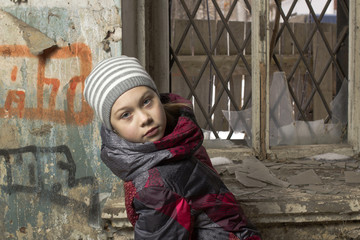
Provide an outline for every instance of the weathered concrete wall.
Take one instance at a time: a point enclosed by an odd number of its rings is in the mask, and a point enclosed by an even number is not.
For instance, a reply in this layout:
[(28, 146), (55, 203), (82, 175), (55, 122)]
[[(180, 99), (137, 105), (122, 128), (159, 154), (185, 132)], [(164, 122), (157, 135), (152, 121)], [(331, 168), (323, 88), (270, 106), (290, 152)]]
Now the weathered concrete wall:
[(83, 99), (82, 92), (85, 78), (96, 63), (104, 58), (121, 53), (121, 35), (120, 0), (66, 0), (41, 1), (37, 0), (20, 1), (0, 0), (0, 27), (1, 31), (0, 44), (0, 239), (103, 239), (101, 217), (101, 209), (110, 194), (117, 195), (121, 194), (121, 184), (101, 162), (99, 158), (100, 139), (99, 134), (99, 123), (90, 108)]

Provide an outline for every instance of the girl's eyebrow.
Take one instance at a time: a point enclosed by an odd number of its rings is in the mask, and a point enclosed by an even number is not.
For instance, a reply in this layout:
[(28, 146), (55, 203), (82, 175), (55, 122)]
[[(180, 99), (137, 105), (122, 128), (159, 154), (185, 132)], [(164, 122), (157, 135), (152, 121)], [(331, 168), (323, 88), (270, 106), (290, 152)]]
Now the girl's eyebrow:
[(140, 99), (140, 102), (144, 101), (145, 99), (153, 96), (153, 94), (154, 96), (153, 91), (151, 91), (150, 89), (145, 92), (143, 94)]
[(118, 112), (122, 111), (126, 111), (132, 108), (133, 107), (131, 107), (127, 105), (123, 105), (125, 106), (120, 106), (120, 108), (116, 109), (116, 111), (114, 113), (115, 116)]
[(117, 115), (118, 112), (124, 111), (128, 109), (130, 107), (125, 106), (123, 107), (122, 107), (118, 109), (114, 112), (114, 115)]
[[(139, 99), (139, 102), (141, 102), (146, 98), (150, 96), (153, 96), (153, 91), (152, 91), (149, 89), (145, 91)], [(114, 113), (115, 116), (118, 112), (123, 111), (129, 109), (129, 107), (127, 106), (122, 106), (121, 108), (117, 109)]]
[(153, 95), (154, 92), (152, 90), (148, 89), (149, 90), (146, 90), (143, 94), (142, 98), (146, 97), (148, 95)]

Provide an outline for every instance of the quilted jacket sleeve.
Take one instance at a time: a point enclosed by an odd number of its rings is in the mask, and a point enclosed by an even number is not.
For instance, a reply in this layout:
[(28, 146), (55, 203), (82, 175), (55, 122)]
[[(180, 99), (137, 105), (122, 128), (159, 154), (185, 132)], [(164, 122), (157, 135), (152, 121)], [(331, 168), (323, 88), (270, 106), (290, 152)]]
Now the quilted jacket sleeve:
[[(133, 201), (136, 191), (136, 190), (132, 182), (124, 182), (125, 202), (126, 210), (128, 218), (132, 225), (135, 226), (135, 224), (139, 216), (138, 215), (134, 210)], [(202, 145), (195, 154), (195, 155), (198, 159), (209, 167), (210, 167), (215, 173), (216, 171), (213, 167), (209, 157), (204, 147)]]
[(169, 240), (173, 239), (180, 240), (190, 239), (192, 224), (190, 209), (190, 207), (185, 199), (173, 192), (161, 186), (156, 186), (152, 187), (146, 187), (137, 193), (134, 199), (133, 203), (139, 215), (139, 217), (135, 225), (135, 239), (142, 239), (161, 240), (165, 239)]

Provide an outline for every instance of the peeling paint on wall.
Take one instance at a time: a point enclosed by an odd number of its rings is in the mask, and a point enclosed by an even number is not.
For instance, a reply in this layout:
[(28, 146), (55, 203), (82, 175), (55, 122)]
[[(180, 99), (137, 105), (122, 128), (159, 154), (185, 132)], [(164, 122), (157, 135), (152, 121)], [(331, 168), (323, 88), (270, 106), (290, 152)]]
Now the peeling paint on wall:
[[(0, 39), (0, 140), (0, 234), (0, 238), (13, 239), (99, 239), (103, 231), (101, 223), (101, 209), (107, 198), (113, 194), (112, 185), (120, 181), (100, 162), (100, 123), (84, 100), (82, 93), (85, 79), (94, 64), (103, 59), (121, 52), (121, 25), (118, 4), (110, 0), (98, 1), (57, 1), (46, 2), (36, 0), (16, 3), (6, 0), (0, 0), (0, 27), (4, 33)], [(106, 41), (107, 48), (103, 49)]]
[(22, 36), (25, 41), (26, 42), (30, 52), (34, 55), (38, 55), (42, 54), (44, 50), (48, 49), (56, 45), (54, 41), (38, 30), (28, 25), (24, 22), (20, 20), (8, 13), (0, 10), (0, 18), (2, 19), (6, 18), (13, 22), (8, 25), (13, 27), (17, 26), (22, 34)]

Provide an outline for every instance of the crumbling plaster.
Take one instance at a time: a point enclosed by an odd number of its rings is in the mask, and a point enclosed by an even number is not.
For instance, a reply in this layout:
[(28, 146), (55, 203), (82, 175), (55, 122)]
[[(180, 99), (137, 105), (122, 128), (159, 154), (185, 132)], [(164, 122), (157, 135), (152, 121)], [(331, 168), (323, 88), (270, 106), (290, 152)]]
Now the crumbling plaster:
[(99, 160), (100, 143), (99, 122), (82, 97), (83, 82), (93, 65), (104, 58), (121, 53), (121, 28), (120, 1), (10, 1), (0, 0), (0, 27), (3, 33), (0, 39), (0, 97), (0, 190), (0, 239), (106, 239), (100, 212), (105, 201), (111, 194), (113, 184), (119, 182)]

